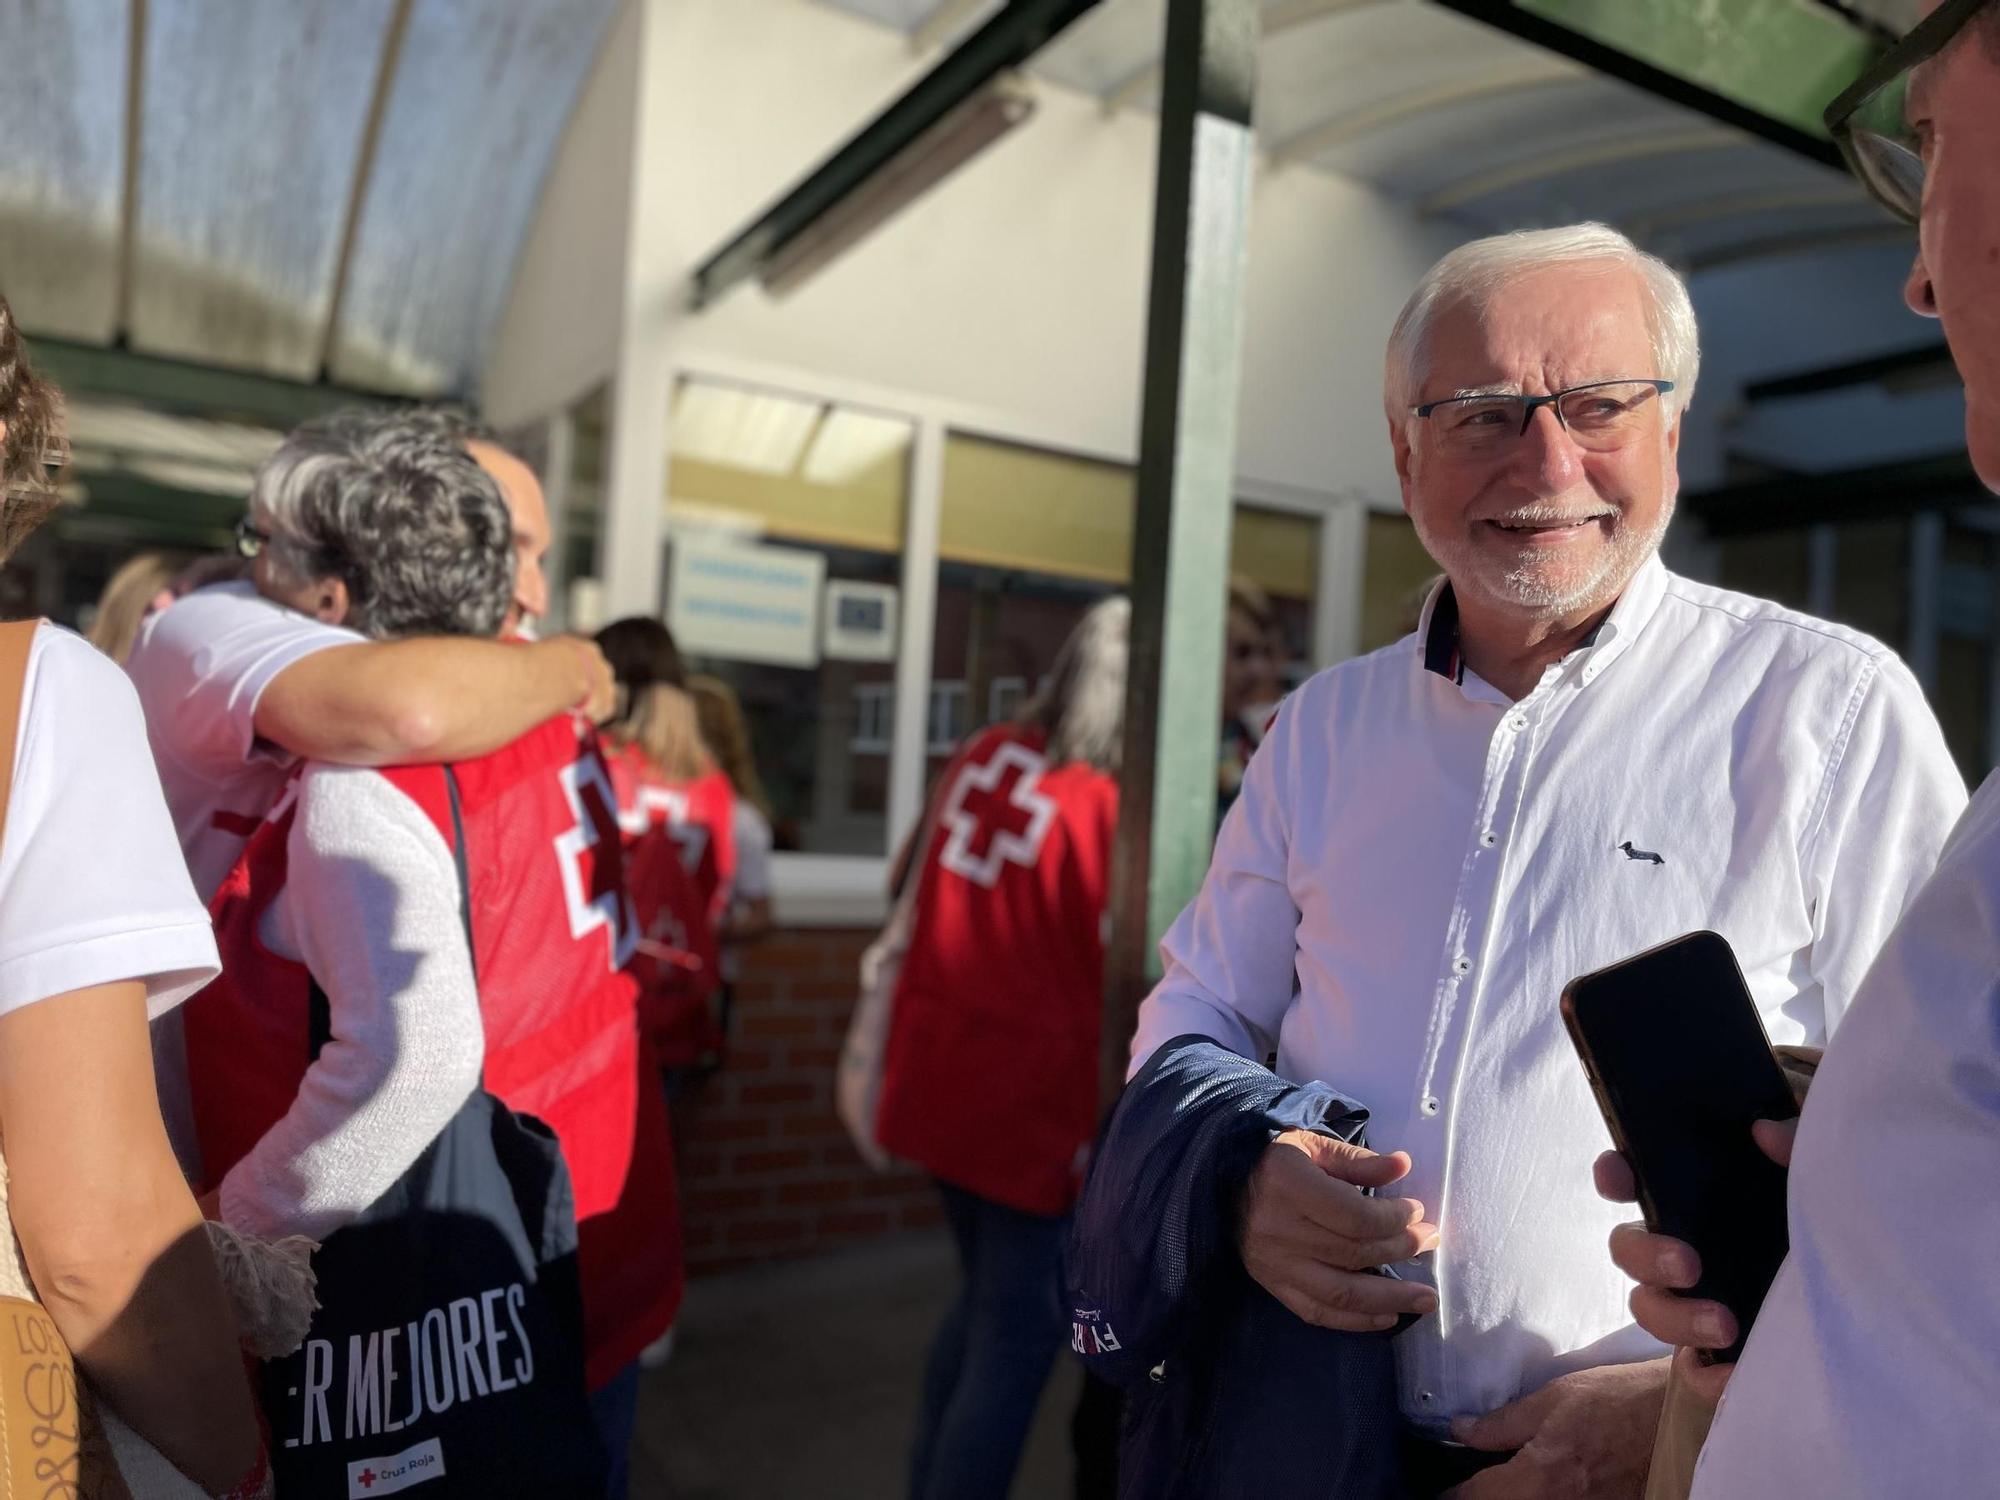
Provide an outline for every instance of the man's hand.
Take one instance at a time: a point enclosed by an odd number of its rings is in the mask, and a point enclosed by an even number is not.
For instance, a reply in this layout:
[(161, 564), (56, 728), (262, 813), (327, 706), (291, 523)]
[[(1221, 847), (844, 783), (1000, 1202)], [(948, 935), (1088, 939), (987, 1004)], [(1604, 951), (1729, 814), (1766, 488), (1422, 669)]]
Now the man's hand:
[(1321, 1327), (1350, 1331), (1378, 1331), (1393, 1327), (1402, 1313), (1431, 1313), (1438, 1303), (1431, 1288), (1370, 1273), (1372, 1268), (1405, 1260), (1436, 1247), (1439, 1230), (1424, 1220), (1422, 1204), (1410, 1199), (1366, 1197), (1361, 1188), (1385, 1188), (1409, 1173), (1411, 1160), (1401, 1152), (1383, 1156), (1304, 1129), (1278, 1134), (1252, 1174), (1245, 1194), (1239, 1242), (1245, 1268), (1258, 1283), (1303, 1320)]
[[(1655, 1338), (1680, 1347), (1681, 1379), (1694, 1394), (1711, 1404), (1719, 1401), (1734, 1365), (1703, 1365), (1688, 1351), (1729, 1347), (1737, 1338), (1737, 1322), (1730, 1310), (1718, 1302), (1679, 1295), (1700, 1279), (1700, 1260), (1694, 1249), (1681, 1240), (1649, 1232), (1641, 1221), (1614, 1227), (1610, 1237), (1611, 1258), (1617, 1266), (1638, 1283), (1629, 1301), (1636, 1322)], [(1636, 1186), (1630, 1167), (1618, 1152), (1606, 1152), (1597, 1159), (1594, 1172), (1598, 1193), (1612, 1202), (1635, 1202)], [(1765, 1154), (1780, 1166), (1789, 1166), (1797, 1120), (1755, 1122), (1752, 1134)]]
[(611, 668), (601, 649), (593, 638), (580, 635), (566, 635), (544, 644), (549, 648), (556, 649), (566, 646), (577, 653), (586, 685), (576, 704), (577, 711), (586, 714), (593, 723), (601, 723), (612, 715), (616, 707), (617, 684)]
[(1560, 1377), (1538, 1391), (1478, 1418), (1462, 1418), (1452, 1424), (1454, 1437), (1468, 1446), (1494, 1452), (1518, 1451), (1507, 1461), (1449, 1490), (1447, 1500), (1634, 1500), (1643, 1493), (1666, 1387), (1668, 1360), (1661, 1359), (1639, 1364), (1600, 1367)]

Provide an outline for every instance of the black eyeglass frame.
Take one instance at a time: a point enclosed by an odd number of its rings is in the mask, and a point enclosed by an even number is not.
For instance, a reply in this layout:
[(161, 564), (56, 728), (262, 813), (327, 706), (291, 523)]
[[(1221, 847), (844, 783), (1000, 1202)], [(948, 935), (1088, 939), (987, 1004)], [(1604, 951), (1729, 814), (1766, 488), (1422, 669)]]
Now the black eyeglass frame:
[(1923, 63), (1938, 55), (1955, 40), (1964, 27), (1994, 0), (1948, 0), (1883, 54), (1829, 105), (1823, 116), (1824, 125), (1842, 152), (1853, 174), (1879, 203), (1900, 218), (1914, 222), (1912, 214), (1881, 196), (1860, 159), (1854, 141), (1855, 119), (1874, 96)]
[(1435, 411), (1443, 407), (1483, 400), (1499, 400), (1520, 401), (1523, 406), (1523, 421), (1515, 436), (1525, 436), (1536, 412), (1543, 407), (1552, 408), (1565, 432), (1569, 430), (1560, 403), (1567, 397), (1591, 390), (1615, 386), (1650, 386), (1662, 397), (1675, 389), (1675, 381), (1633, 377), (1590, 382), (1541, 396), (1531, 396), (1501, 392), (1449, 397), (1412, 407), (1412, 414), (1419, 419), (1429, 419)]

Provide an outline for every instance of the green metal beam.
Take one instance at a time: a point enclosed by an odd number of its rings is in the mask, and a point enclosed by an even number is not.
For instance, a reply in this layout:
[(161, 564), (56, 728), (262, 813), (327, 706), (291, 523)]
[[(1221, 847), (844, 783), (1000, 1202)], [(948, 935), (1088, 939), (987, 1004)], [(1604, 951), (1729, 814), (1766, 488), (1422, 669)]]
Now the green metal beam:
[(1156, 975), (1158, 938), (1198, 891), (1213, 848), (1216, 764), (1243, 325), (1243, 293), (1255, 138), (1251, 127), (1258, 31), (1257, 0), (1168, 0), (1132, 579), (1132, 615), (1119, 822), (1115, 844), (1102, 1037), (1102, 1089), (1106, 1104), (1117, 1096), (1139, 1004)]
[(1819, 113), (1880, 50), (1876, 33), (1811, 0), (1593, 0), (1433, 0), (1437, 4), (1833, 168), (1844, 171), (1841, 155), (1825, 132)]
[(1879, 49), (1873, 36), (1842, 15), (1814, 0), (1705, 0), (1699, 5), (1683, 0), (1516, 0), (1520, 7), (1752, 109), (1808, 135), (1827, 138), (1821, 118), (1827, 104), (1854, 80)]
[(286, 430), (309, 418), (343, 407), (384, 405), (395, 398), (320, 383), (310, 384), (98, 346), (46, 338), (30, 338), (29, 355), (37, 367), (68, 393), (134, 401), (161, 410), (220, 420), (237, 419)]

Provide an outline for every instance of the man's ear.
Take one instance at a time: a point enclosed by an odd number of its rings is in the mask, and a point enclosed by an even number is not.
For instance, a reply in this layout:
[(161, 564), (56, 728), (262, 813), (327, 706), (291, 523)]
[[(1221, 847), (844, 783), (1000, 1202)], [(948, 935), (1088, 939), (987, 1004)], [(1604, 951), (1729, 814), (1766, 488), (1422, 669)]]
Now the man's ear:
[(309, 613), (322, 622), (333, 625), (343, 624), (349, 612), (352, 603), (345, 582), (337, 576), (330, 576), (316, 582), (312, 587)]
[(1413, 483), (1413, 448), (1408, 435), (1408, 423), (1391, 416), (1388, 420), (1395, 467), (1398, 479), (1403, 507), (1406, 513), (1410, 512)]

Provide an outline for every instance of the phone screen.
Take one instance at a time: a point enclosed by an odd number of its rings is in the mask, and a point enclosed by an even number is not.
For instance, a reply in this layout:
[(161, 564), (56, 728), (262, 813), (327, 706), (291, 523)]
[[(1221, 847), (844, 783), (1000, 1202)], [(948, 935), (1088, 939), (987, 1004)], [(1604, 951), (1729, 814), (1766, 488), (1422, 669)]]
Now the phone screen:
[[(1700, 1256), (1703, 1277), (1690, 1294), (1722, 1302), (1736, 1314), (1741, 1335), (1746, 1335), (1788, 1249), (1785, 1171), (1765, 1157), (1752, 1138), (1751, 1125), (1759, 1118), (1788, 1118), (1797, 1112), (1790, 1089), (1773, 1056), (1756, 1008), (1726, 940), (1704, 931), (1684, 937), (1572, 982), (1563, 995), (1563, 1011), (1613, 1136), (1633, 1168), (1648, 1226), (1692, 1244)], [(1716, 1357), (1733, 1360), (1742, 1346), (1738, 1344)]]

